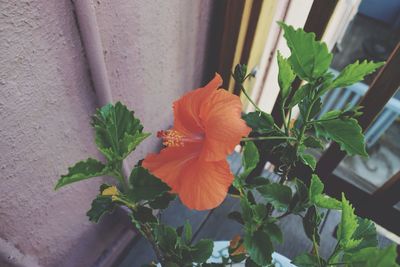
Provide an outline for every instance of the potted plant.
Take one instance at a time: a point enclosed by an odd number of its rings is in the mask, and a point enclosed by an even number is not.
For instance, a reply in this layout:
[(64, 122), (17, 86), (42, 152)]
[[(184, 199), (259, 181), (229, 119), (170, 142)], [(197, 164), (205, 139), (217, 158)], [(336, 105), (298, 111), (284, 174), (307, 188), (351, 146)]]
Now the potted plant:
[[(151, 243), (160, 266), (228, 266), (241, 262), (247, 266), (271, 266), (274, 260), (286, 261), (274, 253), (274, 244), (282, 242), (282, 233), (277, 222), (291, 213), (302, 217), (304, 231), (314, 247), (293, 259), (292, 264), (298, 266), (397, 266), (395, 246), (378, 249), (374, 222), (355, 216), (353, 208), (344, 195), (339, 201), (324, 194), (324, 185), (315, 173), (316, 159), (309, 153), (309, 149), (324, 149), (322, 139), (336, 141), (347, 154), (367, 156), (363, 134), (356, 118), (361, 114), (359, 107), (330, 111), (316, 118), (321, 109), (321, 97), (333, 88), (349, 86), (384, 64), (364, 61), (348, 65), (336, 78), (328, 71), (333, 56), (328, 50), (326, 44), (316, 41), (314, 34), (280, 23), (291, 54), (287, 59), (278, 53), (280, 95), (278, 99), (283, 119), (283, 125), (276, 125), (272, 116), (260, 109), (247, 94), (243, 84), (250, 76), (245, 65), (237, 65), (232, 76), (256, 110), (242, 115), (242, 105), (239, 97), (219, 88), (223, 82), (218, 73), (209, 84), (186, 94), (174, 103), (174, 128), (158, 132), (157, 137), (162, 139), (164, 147), (159, 153), (149, 155), (135, 166), (128, 177), (123, 176), (122, 162), (150, 134), (143, 131), (143, 127), (132, 111), (121, 103), (109, 104), (97, 110), (92, 122), (95, 132), (95, 141), (99, 151), (107, 158), (105, 162), (92, 158), (76, 163), (57, 182), (56, 189), (72, 183), (93, 177), (107, 175), (115, 178), (115, 184), (103, 184), (87, 215), (91, 221), (98, 222), (102, 215), (112, 211), (118, 206), (125, 206), (136, 229)], [(227, 247), (217, 263), (212, 257), (214, 244), (212, 240), (204, 239), (191, 244), (192, 230), (188, 221), (177, 228), (162, 224), (154, 215), (157, 209), (165, 209), (172, 200), (178, 197), (187, 207), (198, 210), (212, 209), (220, 205), (228, 193), (239, 197), (241, 211), (232, 213), (228, 216), (243, 226), (243, 234), (237, 236), (228, 243), (215, 243), (214, 251), (220, 251), (221, 245)], [(342, 215), (337, 234), (337, 244), (331, 256), (323, 259), (319, 253), (320, 237), (317, 230), (325, 209), (340, 210)], [(259, 156), (266, 153), (276, 159), (280, 177), (279, 181), (273, 182), (264, 177), (253, 177), (252, 172), (259, 161)], [(231, 173), (226, 158), (238, 144), (242, 144), (242, 172), (236, 176)], [(303, 81), (303, 85), (293, 93), (291, 85), (296, 77)], [(297, 119), (292, 119), (291, 111), (294, 106), (299, 106), (300, 113)], [(299, 167), (308, 169), (309, 175), (298, 174)]]

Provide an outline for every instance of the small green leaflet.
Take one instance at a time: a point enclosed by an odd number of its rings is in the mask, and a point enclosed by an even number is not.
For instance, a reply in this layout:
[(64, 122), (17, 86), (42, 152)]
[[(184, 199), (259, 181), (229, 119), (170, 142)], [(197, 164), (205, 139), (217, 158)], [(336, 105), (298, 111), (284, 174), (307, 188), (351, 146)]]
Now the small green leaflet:
[(139, 166), (133, 169), (129, 178), (129, 183), (131, 187), (129, 197), (135, 202), (146, 200), (152, 200), (167, 192), (171, 190), (169, 186), (156, 177), (149, 173), (147, 169)]
[(256, 263), (262, 266), (264, 266), (271, 263), (272, 258), (271, 256), (273, 252), (273, 246), (268, 234), (260, 230), (258, 230), (253, 233), (246, 230), (244, 237), (244, 243), (246, 250), (249, 254), (251, 259)]
[(320, 120), (325, 120), (314, 124), (318, 136), (323, 136), (332, 140), (339, 144), (342, 150), (346, 151), (348, 155), (356, 155), (356, 154), (367, 157), (368, 155), (365, 149), (364, 135), (362, 134), (362, 130), (357, 120), (353, 118), (343, 119), (333, 119), (340, 115), (341, 111), (337, 110), (333, 110), (328, 112), (321, 116)]
[(92, 201), (91, 208), (86, 214), (89, 218), (89, 220), (95, 223), (97, 223), (102, 216), (106, 213), (111, 213), (114, 209), (116, 205), (112, 200), (111, 196), (102, 196), (101, 193), (106, 189), (112, 186), (107, 184), (102, 184), (100, 187), (100, 194)]
[(121, 102), (117, 102), (115, 105), (109, 104), (97, 110), (96, 114), (93, 116), (92, 125), (95, 129), (95, 141), (100, 152), (104, 154), (108, 160), (122, 160), (128, 155), (146, 138), (151, 134), (147, 133), (142, 133), (143, 127), (138, 119), (134, 117), (133, 112), (128, 110)]
[(287, 59), (284, 58), (278, 50), (278, 54), (277, 56), (279, 69), (278, 80), (282, 97), (283, 101), (284, 100), (289, 96), (290, 92), (290, 88), (292, 83), (296, 76), (291, 68), (291, 67)]
[(316, 161), (315, 157), (309, 154), (300, 154), (300, 158), (304, 164), (308, 165), (313, 171), (315, 170), (316, 166)]
[(73, 166), (68, 169), (68, 174), (64, 175), (61, 175), (61, 177), (58, 181), (55, 187), (55, 190), (59, 189), (59, 188), (71, 183), (77, 182), (89, 178), (101, 176), (107, 174), (108, 169), (104, 164), (97, 160), (90, 158), (86, 159), (88, 160), (81, 161), (77, 163)]
[(190, 222), (187, 220), (186, 219), (184, 226), (184, 236), (185, 242), (186, 244), (190, 244), (192, 237), (192, 228)]
[(259, 154), (258, 150), (256, 146), (253, 142), (250, 141), (245, 144), (243, 153), (242, 162), (242, 163), (244, 170), (240, 175), (240, 179), (245, 179), (257, 165), (259, 161)]
[(304, 30), (300, 29), (295, 30), (292, 26), (287, 25), (281, 22), (278, 22), (283, 29), (285, 38), (288, 46), (291, 51), (291, 55), (288, 60), (291, 65), (294, 72), (302, 79), (308, 81), (313, 81), (322, 76), (328, 69), (332, 60), (333, 55), (328, 51), (327, 44), (316, 41), (314, 33), (306, 33)]
[(178, 237), (176, 232), (175, 229), (169, 226), (161, 224), (156, 224), (154, 230), (155, 237), (157, 241), (160, 246), (165, 252), (170, 251), (175, 251), (175, 249), (177, 242)]
[(315, 197), (323, 193), (324, 187), (323, 183), (322, 182), (317, 175), (313, 174), (311, 178), (311, 181), (309, 189), (309, 197), (310, 201), (315, 202)]
[(321, 141), (316, 138), (312, 136), (308, 136), (304, 139), (303, 143), (306, 147), (313, 148), (317, 148), (322, 149), (324, 148), (322, 143), (321, 142)]
[(339, 245), (341, 249), (346, 250), (354, 248), (361, 243), (362, 239), (353, 239), (353, 235), (358, 227), (358, 221), (356, 216), (354, 213), (354, 209), (349, 202), (348, 202), (345, 197), (342, 193), (342, 213), (341, 222), (338, 228), (338, 235)]
[(290, 188), (290, 187), (276, 183), (272, 183), (260, 187), (258, 188), (257, 189), (265, 199), (273, 205), (277, 210), (282, 211), (286, 211), (288, 208), (290, 204), (292, 197), (292, 192)]
[(89, 220), (95, 223), (97, 223), (102, 216), (106, 213), (110, 213), (114, 210), (115, 206), (111, 198), (111, 196), (105, 196), (99, 195), (92, 201), (91, 208), (86, 214), (89, 218)]
[(317, 206), (322, 208), (335, 209), (340, 210), (342, 207), (342, 203), (339, 201), (324, 194), (323, 195), (324, 186), (322, 182), (317, 175), (313, 174), (311, 179), (311, 183), (309, 189), (309, 198), (311, 202)]
[(292, 108), (298, 104), (298, 103), (309, 95), (312, 89), (312, 85), (308, 83), (298, 88), (300, 89), (296, 90), (294, 95), (291, 101), (290, 100), (289, 108)]
[(386, 62), (379, 62), (375, 63), (371, 61), (369, 62), (366, 60), (362, 61), (360, 64), (358, 60), (354, 63), (346, 66), (338, 76), (332, 83), (329, 88), (332, 88), (343, 87), (351, 85), (357, 82), (362, 80), (365, 76), (373, 72), (378, 68), (382, 66)]
[(252, 128), (253, 131), (261, 134), (268, 133), (274, 131), (274, 121), (271, 115), (264, 112), (254, 111), (256, 112), (250, 112), (246, 114), (243, 115), (243, 119), (245, 120), (247, 125)]
[(239, 83), (243, 83), (247, 74), (247, 65), (243, 64), (237, 64), (235, 67), (233, 75), (234, 79)]

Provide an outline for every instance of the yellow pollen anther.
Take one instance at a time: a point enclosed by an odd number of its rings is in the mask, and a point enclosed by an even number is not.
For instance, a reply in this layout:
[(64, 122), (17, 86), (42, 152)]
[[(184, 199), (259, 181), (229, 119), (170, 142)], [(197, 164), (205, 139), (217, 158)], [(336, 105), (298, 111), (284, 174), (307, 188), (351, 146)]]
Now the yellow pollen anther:
[(179, 147), (184, 146), (183, 138), (184, 136), (177, 131), (175, 130), (169, 130), (165, 131), (159, 131), (156, 136), (163, 139), (163, 145), (167, 146), (168, 147)]

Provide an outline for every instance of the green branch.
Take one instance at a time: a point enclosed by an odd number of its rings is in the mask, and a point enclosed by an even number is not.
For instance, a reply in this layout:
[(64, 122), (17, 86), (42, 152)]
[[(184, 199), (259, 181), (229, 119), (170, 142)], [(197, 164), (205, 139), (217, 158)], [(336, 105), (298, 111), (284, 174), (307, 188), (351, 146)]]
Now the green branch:
[(293, 141), (297, 140), (297, 139), (293, 137), (283, 136), (263, 136), (259, 137), (254, 137), (242, 138), (241, 141), (246, 142), (251, 141), (255, 141), (272, 140), (293, 140)]

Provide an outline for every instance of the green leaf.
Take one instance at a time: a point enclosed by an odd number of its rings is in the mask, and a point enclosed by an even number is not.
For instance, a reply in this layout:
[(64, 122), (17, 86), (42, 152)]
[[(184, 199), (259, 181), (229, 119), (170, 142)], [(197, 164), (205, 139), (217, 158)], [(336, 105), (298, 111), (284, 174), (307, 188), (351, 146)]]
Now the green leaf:
[(209, 239), (201, 239), (197, 244), (193, 246), (191, 251), (190, 254), (193, 262), (200, 263), (202, 263), (208, 260), (211, 256), (213, 249), (213, 241)]
[(164, 225), (160, 224), (162, 225), (156, 225), (154, 229), (155, 237), (158, 243), (163, 250), (168, 251), (174, 251), (177, 243), (177, 234), (174, 228)]
[(342, 206), (341, 207), (341, 202), (335, 199), (324, 194), (322, 194), (315, 197), (314, 202), (315, 205), (321, 208), (332, 209), (340, 210)]
[(316, 162), (317, 164), (315, 157), (309, 154), (300, 154), (300, 158), (303, 163), (307, 165), (314, 171), (316, 167)]
[(149, 173), (148, 170), (142, 167), (138, 166), (133, 169), (129, 178), (129, 182), (131, 187), (132, 187), (129, 196), (135, 203), (142, 200), (152, 200), (165, 193), (171, 190), (169, 186), (156, 177)]
[(246, 182), (245, 187), (249, 188), (253, 188), (264, 185), (269, 184), (270, 182), (268, 178), (260, 176), (255, 176), (257, 177), (248, 177), (246, 180)]
[(315, 239), (315, 240), (319, 245), (320, 241), (320, 237), (318, 231), (319, 224), (321, 223), (322, 218), (315, 207), (316, 206), (313, 206), (309, 207), (303, 219), (303, 226), (306, 234), (308, 238), (312, 241), (313, 241), (313, 235)]
[(304, 253), (295, 257), (293, 261), (290, 262), (298, 267), (311, 267), (320, 266), (319, 260), (317, 256), (306, 253)]
[(86, 159), (88, 160), (78, 162), (73, 166), (68, 169), (68, 174), (64, 175), (61, 175), (61, 177), (56, 184), (55, 189), (56, 190), (68, 184), (76, 182), (90, 178), (95, 177), (101, 176), (107, 174), (108, 169), (104, 164), (97, 160), (90, 158)]
[(251, 223), (253, 220), (253, 212), (250, 204), (248, 200), (244, 198), (241, 198), (240, 200), (240, 204), (242, 212), (242, 218), (246, 224), (249, 222)]
[(244, 237), (244, 243), (246, 250), (249, 254), (251, 259), (256, 263), (262, 266), (266, 265), (271, 263), (272, 258), (271, 256), (273, 252), (273, 246), (268, 234), (260, 230), (258, 230), (253, 233), (246, 231)]
[(293, 71), (287, 59), (284, 58), (278, 50), (278, 54), (277, 56), (279, 69), (278, 80), (280, 88), (280, 92), (282, 96), (283, 101), (284, 100), (289, 96), (290, 92), (290, 88), (292, 83), (296, 76)]
[(142, 133), (143, 127), (138, 119), (134, 117), (133, 112), (129, 111), (126, 106), (118, 102), (114, 105), (110, 104), (103, 106), (100, 110), (99, 108), (93, 117), (92, 124), (95, 129), (95, 141), (99, 151), (105, 155), (109, 161), (124, 159), (129, 154), (146, 138), (151, 134), (147, 133)]
[(191, 240), (192, 236), (192, 228), (190, 222), (187, 220), (186, 219), (184, 226), (184, 237), (187, 244), (189, 244)]
[(363, 80), (364, 76), (365, 76), (373, 72), (378, 68), (384, 65), (386, 63), (384, 62), (379, 62), (375, 63), (371, 61), (369, 62), (366, 60), (360, 63), (358, 60), (354, 63), (346, 66), (338, 76), (333, 82), (329, 88), (345, 87), (353, 84), (359, 81)]
[(259, 161), (259, 155), (258, 150), (256, 146), (253, 142), (250, 141), (245, 143), (242, 160), (242, 164), (244, 168), (244, 170), (240, 175), (240, 179), (245, 179), (257, 165)]
[(152, 209), (142, 206), (138, 206), (138, 207), (136, 210), (132, 211), (132, 215), (135, 220), (143, 224), (144, 223), (153, 223), (157, 222), (157, 218), (153, 215), (153, 213)]
[(276, 183), (272, 183), (258, 188), (257, 189), (266, 200), (274, 206), (277, 210), (282, 211), (286, 211), (288, 208), (292, 198), (292, 192), (290, 188), (290, 187)]
[(295, 177), (294, 183), (296, 191), (295, 192), (292, 199), (290, 206), (290, 210), (294, 213), (299, 213), (303, 211), (309, 207), (310, 206), (309, 204), (308, 189), (304, 183), (299, 179)]
[(336, 209), (340, 210), (342, 206), (342, 203), (335, 199), (330, 197), (323, 194), (324, 186), (322, 182), (317, 175), (313, 174), (311, 180), (311, 182), (309, 190), (309, 198), (312, 203), (319, 207), (324, 208), (332, 209)]
[(358, 217), (357, 218), (358, 226), (356, 230), (353, 234), (351, 239), (357, 240), (361, 240), (361, 242), (353, 249), (348, 250), (348, 252), (351, 252), (359, 250), (368, 247), (374, 247), (378, 246), (377, 234), (376, 230), (375, 225), (372, 221)]
[(349, 254), (344, 254), (343, 260), (347, 262), (353, 262), (345, 266), (354, 267), (396, 267), (400, 266), (396, 262), (397, 254), (396, 247), (395, 243), (385, 248), (381, 249), (376, 247), (372, 247), (366, 248), (360, 250), (355, 253)]
[(311, 106), (311, 108), (310, 112), (308, 116), (309, 120), (313, 118), (320, 113), (322, 106), (322, 102), (320, 97), (319, 97), (314, 101), (310, 94), (306, 96), (306, 97), (301, 100), (299, 104), (299, 108), (301, 116), (300, 119), (302, 119), (306, 117), (308, 108)]
[(361, 239), (354, 239), (353, 236), (358, 226), (358, 221), (356, 216), (354, 213), (354, 209), (351, 205), (346, 199), (342, 192), (342, 213), (341, 222), (339, 225), (337, 234), (339, 242), (340, 249), (346, 250), (354, 248), (361, 243)]
[(176, 198), (176, 195), (166, 192), (161, 195), (157, 197), (153, 200), (149, 202), (149, 206), (154, 209), (165, 209), (170, 205), (168, 204)]
[(292, 26), (289, 26), (279, 21), (279, 25), (284, 29), (284, 36), (291, 51), (291, 55), (288, 60), (296, 74), (302, 79), (308, 81), (312, 81), (323, 75), (328, 69), (332, 60), (333, 55), (329, 52), (326, 44), (316, 41), (314, 33), (306, 33), (304, 30), (300, 29), (295, 30)]
[(254, 215), (254, 217), (253, 219), (258, 222), (262, 222), (267, 215), (267, 213), (266, 206), (263, 204), (257, 204), (252, 207)]
[(313, 203), (315, 200), (315, 196), (322, 194), (324, 189), (324, 186), (322, 182), (317, 175), (313, 174), (311, 178), (311, 181), (309, 189), (309, 198)]
[(240, 224), (244, 225), (244, 223), (241, 213), (237, 211), (233, 211), (228, 214), (228, 218), (237, 222)]
[(271, 240), (277, 243), (282, 243), (283, 241), (283, 234), (281, 230), (277, 224), (270, 222), (269, 222), (265, 224), (263, 230), (270, 236)]
[(346, 119), (345, 120), (339, 119), (333, 119), (341, 113), (341, 111), (336, 110), (325, 113), (319, 120), (327, 120), (315, 123), (315, 127), (318, 135), (326, 137), (334, 141), (340, 145), (341, 149), (345, 151), (350, 155), (354, 155), (356, 154), (367, 157), (368, 155), (365, 149), (364, 135), (362, 134), (362, 130), (356, 119), (352, 118)]
[(303, 144), (307, 147), (312, 148), (316, 148), (323, 149), (324, 147), (321, 141), (318, 139), (312, 136), (308, 136), (304, 139)]
[(257, 132), (261, 134), (268, 133), (274, 131), (274, 121), (271, 115), (264, 112), (254, 111), (256, 112), (250, 112), (242, 116), (248, 126), (251, 127), (254, 132)]
[(309, 95), (312, 89), (313, 88), (311, 84), (307, 83), (296, 90), (293, 97), (290, 102), (289, 107), (290, 108), (292, 108), (298, 104), (298, 103)]
[(92, 201), (91, 208), (86, 214), (89, 218), (89, 220), (95, 223), (97, 223), (104, 214), (113, 212), (114, 209), (116, 205), (113, 202), (110, 196), (105, 196), (99, 195)]

